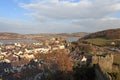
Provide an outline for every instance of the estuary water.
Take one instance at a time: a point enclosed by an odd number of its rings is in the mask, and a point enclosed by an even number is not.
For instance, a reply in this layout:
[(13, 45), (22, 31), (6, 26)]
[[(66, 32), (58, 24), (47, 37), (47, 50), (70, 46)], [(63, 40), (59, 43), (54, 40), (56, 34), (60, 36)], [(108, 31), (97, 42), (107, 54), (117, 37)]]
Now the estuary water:
[(69, 42), (73, 42), (78, 40), (82, 37), (68, 37), (66, 40)]
[(38, 42), (35, 40), (0, 40), (0, 44), (12, 44), (18, 42), (31, 43)]
[[(19, 42), (28, 43), (33, 43), (38, 41), (34, 40), (0, 40), (0, 44), (11, 44)], [(71, 42), (77, 41), (77, 40), (81, 38), (79, 37), (68, 37), (66, 40), (66, 41)]]

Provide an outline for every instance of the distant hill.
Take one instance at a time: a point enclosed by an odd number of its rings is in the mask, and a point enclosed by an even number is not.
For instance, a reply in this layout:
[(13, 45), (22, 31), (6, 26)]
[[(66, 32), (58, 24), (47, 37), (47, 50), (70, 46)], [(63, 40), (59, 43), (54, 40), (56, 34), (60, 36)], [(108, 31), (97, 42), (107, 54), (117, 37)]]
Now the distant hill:
[(77, 32), (75, 33), (62, 33), (57, 35), (59, 35), (67, 37), (83, 37), (89, 34), (90, 33), (82, 32)]
[(0, 32), (0, 40), (9, 39), (24, 39), (25, 37), (25, 35), (20, 34), (16, 33), (12, 33), (4, 32)]
[(120, 28), (116, 29), (111, 29), (97, 32), (93, 33), (90, 34), (82, 38), (83, 39), (92, 39), (97, 38), (110, 39), (120, 39)]
[(88, 34), (88, 33), (83, 32), (73, 33), (47, 33), (33, 34), (24, 34), (12, 33), (4, 32), (0, 32), (0, 40), (11, 39), (37, 39), (37, 40), (41, 39), (45, 39), (48, 38), (46, 39), (53, 37), (82, 37)]

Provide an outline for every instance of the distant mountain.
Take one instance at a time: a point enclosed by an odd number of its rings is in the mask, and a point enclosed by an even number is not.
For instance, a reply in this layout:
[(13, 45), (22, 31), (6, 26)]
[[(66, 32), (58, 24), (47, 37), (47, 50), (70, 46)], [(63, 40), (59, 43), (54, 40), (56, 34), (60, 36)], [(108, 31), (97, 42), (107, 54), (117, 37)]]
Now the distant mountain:
[(97, 38), (110, 39), (120, 39), (120, 28), (116, 29), (111, 29), (97, 32), (93, 33), (90, 34), (83, 37), (82, 39), (90, 39)]

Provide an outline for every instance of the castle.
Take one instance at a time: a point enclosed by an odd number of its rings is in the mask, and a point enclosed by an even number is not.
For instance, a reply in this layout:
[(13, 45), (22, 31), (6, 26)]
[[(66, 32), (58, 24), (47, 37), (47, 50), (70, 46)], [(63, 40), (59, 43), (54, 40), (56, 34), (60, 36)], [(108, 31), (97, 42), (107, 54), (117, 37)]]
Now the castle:
[(109, 71), (107, 70), (111, 71), (112, 69), (113, 61), (114, 57), (113, 54), (106, 54), (102, 55), (96, 55), (92, 57), (92, 63), (95, 64), (99, 64), (99, 65), (102, 70), (106, 70)]
[(112, 69), (113, 61), (114, 57), (113, 54), (106, 54), (102, 55), (96, 55), (92, 57), (92, 63), (94, 64), (94, 68), (96, 76), (96, 79), (94, 80), (112, 80), (111, 76), (107, 74), (107, 71), (111, 71)]

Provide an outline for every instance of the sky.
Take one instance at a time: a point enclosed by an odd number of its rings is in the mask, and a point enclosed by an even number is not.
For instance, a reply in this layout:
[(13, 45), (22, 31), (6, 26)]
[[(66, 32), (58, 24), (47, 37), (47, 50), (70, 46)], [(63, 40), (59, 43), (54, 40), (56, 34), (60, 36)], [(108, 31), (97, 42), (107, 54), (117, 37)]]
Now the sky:
[(94, 32), (103, 30), (108, 29), (116, 28), (120, 28), (120, 0), (1, 0), (0, 3), (0, 32), (5, 32), (24, 33), (22, 34), (31, 33), (62, 33), (81, 32)]

